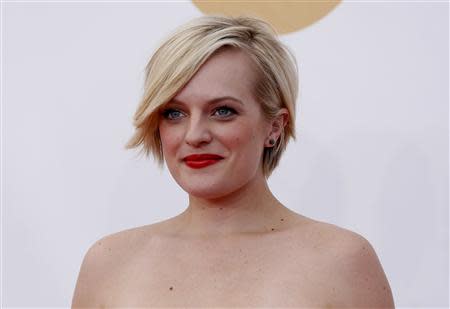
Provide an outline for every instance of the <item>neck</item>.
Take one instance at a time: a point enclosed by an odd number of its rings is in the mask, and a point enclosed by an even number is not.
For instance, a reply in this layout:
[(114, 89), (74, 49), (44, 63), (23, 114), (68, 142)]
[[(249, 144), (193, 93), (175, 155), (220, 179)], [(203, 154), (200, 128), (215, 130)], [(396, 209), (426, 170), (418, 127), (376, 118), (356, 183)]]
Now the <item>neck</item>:
[(217, 237), (264, 233), (274, 231), (280, 224), (280, 222), (289, 210), (276, 199), (271, 192), (264, 176), (260, 174), (238, 190), (220, 198), (212, 199), (204, 199), (190, 195), (188, 208), (180, 215), (180, 225), (178, 231), (186, 236)]

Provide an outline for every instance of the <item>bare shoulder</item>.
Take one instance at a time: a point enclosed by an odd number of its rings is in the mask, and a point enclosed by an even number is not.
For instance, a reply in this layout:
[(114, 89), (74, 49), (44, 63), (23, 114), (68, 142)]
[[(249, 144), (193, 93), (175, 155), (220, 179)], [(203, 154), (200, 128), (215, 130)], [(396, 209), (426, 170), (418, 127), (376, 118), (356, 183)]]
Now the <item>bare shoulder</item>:
[(149, 241), (152, 234), (153, 225), (144, 226), (128, 229), (104, 236), (92, 244), (87, 251), (84, 257), (81, 265), (72, 300), (72, 308), (101, 308), (105, 297), (105, 293), (113, 287), (109, 285), (112, 274), (120, 269), (129, 258), (133, 254), (142, 249), (144, 243)]
[(327, 257), (329, 288), (333, 291), (332, 296), (334, 305), (349, 307), (380, 308), (394, 308), (394, 303), (392, 293), (387, 279), (378, 257), (373, 247), (367, 239), (355, 232), (337, 226), (332, 224), (321, 222), (317, 222), (310, 227), (315, 231), (311, 234), (316, 236), (315, 242), (322, 250), (322, 254)]

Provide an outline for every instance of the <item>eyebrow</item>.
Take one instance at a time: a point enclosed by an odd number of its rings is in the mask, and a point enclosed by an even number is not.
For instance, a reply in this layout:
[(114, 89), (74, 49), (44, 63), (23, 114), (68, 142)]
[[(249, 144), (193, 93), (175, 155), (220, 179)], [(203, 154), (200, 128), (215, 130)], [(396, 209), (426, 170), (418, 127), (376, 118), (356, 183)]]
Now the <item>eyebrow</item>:
[[(219, 97), (211, 99), (207, 101), (207, 104), (210, 104), (219, 102), (223, 101), (228, 100), (234, 101), (241, 104), (242, 105), (244, 105), (244, 103), (240, 100), (231, 96), (222, 96), (224, 97)], [(168, 101), (171, 102), (181, 104), (185, 104), (184, 102), (178, 99), (174, 98)]]

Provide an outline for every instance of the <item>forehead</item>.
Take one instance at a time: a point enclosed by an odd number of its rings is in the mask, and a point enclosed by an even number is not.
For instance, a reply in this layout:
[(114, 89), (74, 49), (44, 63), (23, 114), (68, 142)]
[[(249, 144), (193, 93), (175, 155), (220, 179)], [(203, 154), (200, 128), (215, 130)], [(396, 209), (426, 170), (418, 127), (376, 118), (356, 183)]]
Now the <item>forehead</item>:
[(204, 63), (193, 77), (175, 97), (175, 99), (186, 102), (195, 101), (208, 101), (217, 97), (228, 96), (232, 96), (237, 98), (244, 102), (253, 100), (254, 85), (257, 77), (257, 71), (255, 65), (249, 56), (242, 50), (235, 48), (225, 48), (215, 53)]

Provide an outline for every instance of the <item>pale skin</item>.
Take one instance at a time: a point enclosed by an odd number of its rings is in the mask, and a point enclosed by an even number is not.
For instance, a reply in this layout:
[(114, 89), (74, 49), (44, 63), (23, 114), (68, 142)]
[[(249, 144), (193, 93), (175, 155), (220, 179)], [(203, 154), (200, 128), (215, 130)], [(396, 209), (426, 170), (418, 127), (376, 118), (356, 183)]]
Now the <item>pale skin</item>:
[[(271, 192), (262, 171), (260, 158), (264, 147), (271, 147), (269, 140), (279, 137), (288, 120), (286, 109), (281, 109), (277, 118), (266, 121), (251, 91), (256, 72), (250, 58), (241, 50), (225, 49), (209, 59), (189, 82), (168, 105), (159, 127), (166, 162), (172, 176), (189, 195), (189, 205), (183, 213), (162, 222), (127, 230), (104, 237), (91, 246), (83, 260), (71, 307), (109, 308), (114, 307), (205, 307), (216, 308), (235, 307), (356, 308), (393, 308), (394, 304), (389, 284), (374, 249), (366, 239), (353, 232), (297, 214), (279, 202)], [(225, 157), (220, 162), (202, 169), (194, 170), (184, 164), (181, 158), (194, 153), (214, 153)], [(210, 100), (225, 97), (233, 97), (215, 103)]]

